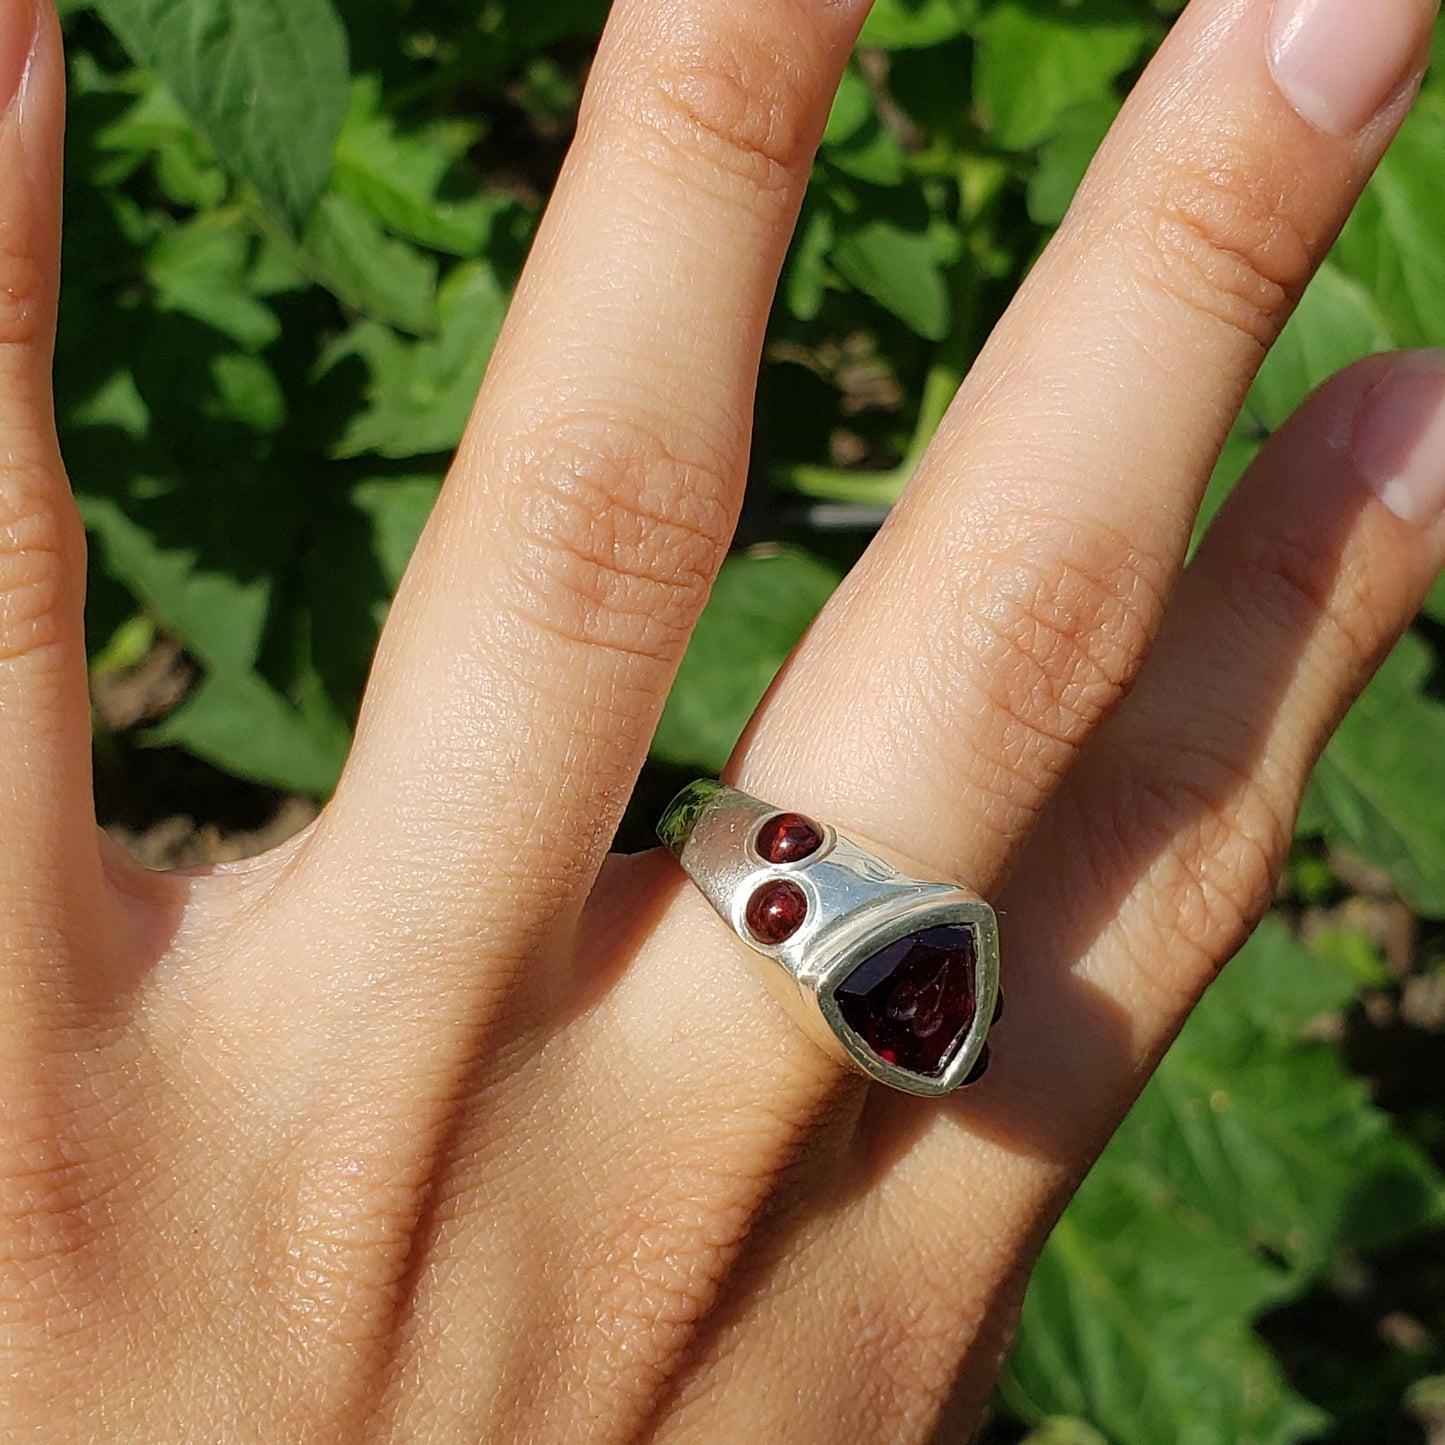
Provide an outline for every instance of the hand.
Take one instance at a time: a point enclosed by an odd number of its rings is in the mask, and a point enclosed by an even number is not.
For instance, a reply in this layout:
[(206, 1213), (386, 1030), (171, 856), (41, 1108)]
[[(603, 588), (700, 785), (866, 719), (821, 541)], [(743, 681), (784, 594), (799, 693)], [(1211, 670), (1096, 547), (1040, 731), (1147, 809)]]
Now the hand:
[(869, 1089), (798, 1034), (670, 855), (604, 856), (736, 516), (746, 472), (752, 391), (772, 292), (835, 84), (864, 14), (860, 0), (618, 0), (569, 161), (468, 432), (383, 638), (353, 755), (336, 797), (307, 832), (253, 863), (184, 874), (145, 874), (94, 827), (81, 607), (83, 542), (53, 437), (48, 374), (56, 287), (62, 63), (54, 16), (8, 0), (0, 8), (0, 139), (0, 846), (0, 1417), (7, 1440), (809, 1441), (963, 1439), (986, 1399), (1039, 1242), (1199, 995), (1268, 905), (1306, 776), (1331, 727), (1411, 617), (1445, 556), (1445, 360), (1373, 357), (1327, 385), (1269, 445), (1181, 576), (1202, 488), (1250, 378), (1404, 114), (1428, 48), (1429, 0), (1306, 0), (1293, 27), (1264, 0), (1195, 0), (1137, 90), (1058, 236), (978, 363), (901, 505), (784, 671), (730, 763), (728, 780), (963, 879), (998, 906), (1009, 1011), (987, 1080), (938, 1105)]

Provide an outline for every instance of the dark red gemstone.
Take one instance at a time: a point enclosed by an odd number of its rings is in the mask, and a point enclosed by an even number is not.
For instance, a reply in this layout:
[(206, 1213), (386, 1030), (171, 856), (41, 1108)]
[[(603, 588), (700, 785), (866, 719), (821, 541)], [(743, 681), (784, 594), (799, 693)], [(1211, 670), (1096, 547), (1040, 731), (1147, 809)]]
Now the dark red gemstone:
[(795, 813), (781, 813), (770, 818), (760, 827), (755, 846), (760, 857), (771, 864), (786, 864), (799, 861), (815, 853), (822, 846), (823, 836), (821, 828), (805, 816)]
[(864, 961), (835, 988), (834, 995), (844, 1019), (881, 1060), (921, 1075), (939, 1075), (972, 1026), (976, 1009), (976, 945), (973, 930), (962, 925), (940, 925), (901, 938)]
[(783, 879), (764, 883), (752, 896), (748, 903), (745, 916), (747, 926), (756, 939), (767, 945), (780, 944), (797, 932), (806, 918), (808, 901), (801, 888), (793, 882)]

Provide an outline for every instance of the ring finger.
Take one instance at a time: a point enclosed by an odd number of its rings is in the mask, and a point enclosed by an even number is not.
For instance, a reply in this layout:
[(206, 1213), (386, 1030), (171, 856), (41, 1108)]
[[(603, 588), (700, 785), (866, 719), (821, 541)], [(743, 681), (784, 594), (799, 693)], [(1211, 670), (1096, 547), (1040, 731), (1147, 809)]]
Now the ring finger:
[[(1288, 0), (1194, 0), (1135, 93), (1086, 180), (1070, 217), (973, 371), (935, 445), (886, 528), (794, 655), (730, 766), (729, 779), (755, 795), (826, 819), (997, 896), (1041, 812), (1091, 736), (1127, 691), (1159, 629), (1206, 481), (1252, 377), (1405, 114), (1425, 61), (1434, 5), (1412, 0), (1362, 8), (1318, 0), (1291, 11)], [(693, 1129), (726, 1098), (731, 1135), (753, 1150), (753, 1185), (769, 1188), (794, 1161), (798, 1138), (838, 1084), (761, 988), (723, 985), (659, 947), (627, 978), (629, 1043), (643, 1039), (673, 1116)], [(1127, 1077), (1086, 1076), (1088, 1097), (1128, 1094)], [(722, 931), (690, 892), (682, 902), (696, 930)], [(1139, 1018), (1154, 1048), (1167, 1023)]]
[[(1206, 482), (1252, 377), (1405, 114), (1424, 66), (1435, 6), (1425, 0), (1392, 0), (1364, 11), (1345, 0), (1303, 0), (1302, 17), (1336, 27), (1326, 38), (1288, 25), (1290, 0), (1194, 0), (1149, 68), (1086, 179), (1069, 218), (985, 350), (898, 509), (790, 661), (729, 765), (729, 779), (755, 796), (820, 817), (994, 896), (1078, 753), (1130, 686), (1161, 624)], [(732, 1078), (757, 1073), (760, 1105), (808, 1118), (829, 1075), (761, 990), (744, 986), (719, 1010), (698, 970), (668, 970), (660, 958), (656, 975), (635, 982), (648, 1016), (689, 1019), (691, 1052)], [(787, 1037), (795, 1082), (779, 1094), (768, 1070)], [(695, 896), (686, 897), (700, 927), (721, 931)], [(1307, 50), (1280, 54), (1281, 34)]]
[(892, 1384), (891, 1417), (931, 1423), (948, 1392), (964, 1419), (980, 1411), (1013, 1324), (1034, 1250), (1194, 1003), (1272, 899), (1303, 787), (1329, 731), (1418, 607), (1445, 558), (1445, 355), (1373, 357), (1328, 382), (1272, 440), (1216, 520), (1182, 580), (1157, 645), (1135, 689), (1067, 777), (998, 899), (1009, 949), (1009, 1013), (987, 1082), (944, 1109), (881, 1093), (870, 1098), (844, 1162), (778, 1230), (788, 1239), (787, 1270), (764, 1270), (697, 1353), (678, 1391), (683, 1424), (755, 1415), (743, 1392), (722, 1406), (715, 1379), (750, 1380), (783, 1367), (760, 1341), (806, 1339), (818, 1358), (840, 1364), (808, 1370), (809, 1392), (775, 1412), (763, 1433), (789, 1439), (831, 1409), (856, 1408), (847, 1382), (864, 1377), (845, 1322), (870, 1313), (908, 1368), (890, 1372), (877, 1360), (871, 1378)]

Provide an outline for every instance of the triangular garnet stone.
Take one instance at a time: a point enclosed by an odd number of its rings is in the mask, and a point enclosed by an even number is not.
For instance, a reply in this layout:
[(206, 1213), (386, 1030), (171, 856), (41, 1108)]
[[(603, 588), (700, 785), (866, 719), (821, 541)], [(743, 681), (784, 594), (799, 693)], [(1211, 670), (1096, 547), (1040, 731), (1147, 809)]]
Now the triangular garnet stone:
[(976, 939), (971, 927), (944, 924), (907, 935), (869, 957), (835, 987), (834, 995), (843, 1018), (882, 1061), (921, 1075), (939, 1075), (971, 1027), (976, 1011)]

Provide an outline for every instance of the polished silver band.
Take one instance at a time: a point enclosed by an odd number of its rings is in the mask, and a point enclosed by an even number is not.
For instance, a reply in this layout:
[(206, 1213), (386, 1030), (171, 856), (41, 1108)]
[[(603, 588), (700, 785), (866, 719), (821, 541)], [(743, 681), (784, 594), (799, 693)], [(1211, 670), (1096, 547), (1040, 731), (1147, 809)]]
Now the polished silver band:
[(658, 835), (727, 925), (749, 949), (773, 963), (766, 973), (788, 1010), (821, 1046), (878, 1082), (916, 1095), (940, 1096), (979, 1077), (987, 1063), (986, 1037), (1000, 1005), (996, 915), (986, 902), (961, 885), (909, 876), (824, 824), (780, 809), (718, 782), (701, 779), (679, 793), (658, 824)]

